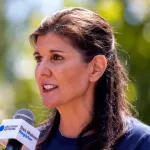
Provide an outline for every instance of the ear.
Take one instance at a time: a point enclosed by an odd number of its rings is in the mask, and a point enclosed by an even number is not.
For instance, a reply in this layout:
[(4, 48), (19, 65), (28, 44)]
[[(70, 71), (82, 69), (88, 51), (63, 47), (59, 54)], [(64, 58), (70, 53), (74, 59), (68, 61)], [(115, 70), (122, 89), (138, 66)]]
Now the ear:
[(90, 80), (91, 82), (95, 82), (102, 76), (106, 69), (107, 65), (107, 60), (105, 56), (103, 55), (96, 55), (93, 59), (91, 63), (91, 69)]

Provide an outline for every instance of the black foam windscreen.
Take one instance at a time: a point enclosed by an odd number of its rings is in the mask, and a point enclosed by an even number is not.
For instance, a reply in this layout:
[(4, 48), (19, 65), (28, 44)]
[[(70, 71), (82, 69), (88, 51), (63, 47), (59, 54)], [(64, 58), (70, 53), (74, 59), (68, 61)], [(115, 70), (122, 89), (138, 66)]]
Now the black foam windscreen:
[(28, 123), (33, 126), (34, 124), (34, 116), (32, 112), (28, 109), (24, 109), (24, 108), (20, 110), (19, 110), (14, 114), (13, 118), (16, 119), (22, 119), (26, 121)]

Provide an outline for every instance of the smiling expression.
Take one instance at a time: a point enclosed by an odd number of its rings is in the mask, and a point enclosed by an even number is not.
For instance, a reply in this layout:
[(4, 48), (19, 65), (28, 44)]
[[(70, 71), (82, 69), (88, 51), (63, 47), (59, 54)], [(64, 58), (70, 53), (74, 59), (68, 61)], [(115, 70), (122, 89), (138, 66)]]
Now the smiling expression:
[(35, 71), (35, 75), (42, 99), (44, 105), (49, 108), (53, 108), (75, 100), (83, 99), (89, 87), (89, 69), (88, 64), (84, 62), (82, 57), (78, 50), (71, 45), (71, 43), (68, 38), (57, 35), (53, 33), (49, 33), (44, 35), (39, 35), (37, 41), (35, 50), (34, 55), (37, 62), (37, 65)]

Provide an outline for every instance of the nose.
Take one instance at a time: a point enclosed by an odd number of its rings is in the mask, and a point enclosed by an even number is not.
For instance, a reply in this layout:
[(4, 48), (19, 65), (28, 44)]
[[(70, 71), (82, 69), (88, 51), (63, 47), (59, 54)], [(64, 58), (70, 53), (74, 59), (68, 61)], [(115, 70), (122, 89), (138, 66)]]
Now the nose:
[(43, 61), (39, 64), (38, 64), (35, 70), (35, 75), (38, 77), (42, 77), (43, 76), (47, 77), (51, 76), (51, 71), (48, 65), (49, 64)]

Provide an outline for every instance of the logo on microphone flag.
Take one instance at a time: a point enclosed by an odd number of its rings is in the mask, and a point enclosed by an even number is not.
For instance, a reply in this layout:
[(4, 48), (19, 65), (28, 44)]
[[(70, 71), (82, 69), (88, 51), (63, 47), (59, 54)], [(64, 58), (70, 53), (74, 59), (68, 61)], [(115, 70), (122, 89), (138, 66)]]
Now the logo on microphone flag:
[(0, 132), (4, 130), (4, 125), (1, 125), (0, 128)]

